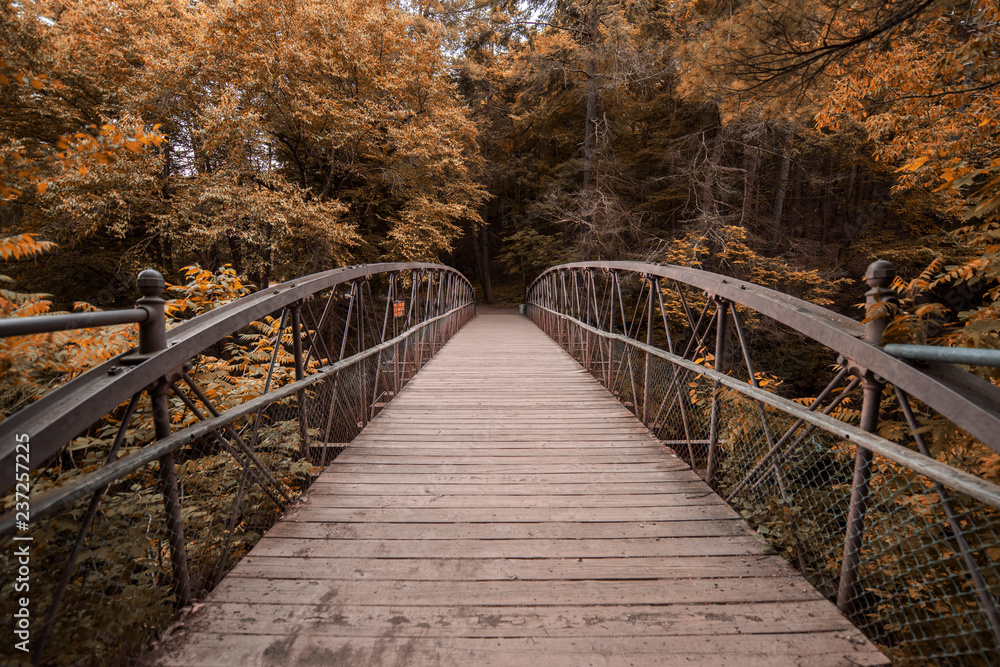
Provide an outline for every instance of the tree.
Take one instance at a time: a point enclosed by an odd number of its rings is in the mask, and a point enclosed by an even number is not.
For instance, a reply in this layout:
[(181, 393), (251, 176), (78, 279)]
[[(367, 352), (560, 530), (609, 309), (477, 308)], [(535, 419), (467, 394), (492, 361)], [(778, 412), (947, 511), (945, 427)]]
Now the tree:
[[(449, 82), (440, 30), (389, 2), (374, 4), (357, 1), (284, 3), (281, 10), (244, 1), (205, 6), (164, 0), (118, 3), (113, 10), (90, 0), (68, 6), (47, 1), (5, 6), (13, 55), (25, 60), (15, 70), (47, 75), (1, 87), (17, 111), (0, 119), (0, 130), (11, 139), (9, 156), (26, 146), (34, 163), (48, 165), (45, 150), (69, 132), (79, 133), (53, 165), (48, 191), (28, 192), (4, 224), (10, 229), (39, 233), (60, 243), (60, 253), (45, 260), (54, 263), (103, 252), (116, 273), (128, 274), (151, 262), (168, 271), (195, 260), (210, 270), (230, 262), (255, 285), (360, 259), (434, 259), (451, 250), (466, 221), (476, 221), (483, 193), (476, 174), (475, 131)], [(121, 127), (160, 127), (169, 142), (124, 133), (102, 120), (111, 118)], [(88, 164), (67, 161), (82, 154), (84, 140), (93, 144)], [(147, 142), (149, 150), (132, 152)]]

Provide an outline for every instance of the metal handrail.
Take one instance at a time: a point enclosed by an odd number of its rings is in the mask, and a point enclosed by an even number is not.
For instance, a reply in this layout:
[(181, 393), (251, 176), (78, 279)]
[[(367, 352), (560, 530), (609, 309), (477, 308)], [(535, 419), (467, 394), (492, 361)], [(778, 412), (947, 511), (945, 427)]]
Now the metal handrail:
[(226, 336), (271, 313), (282, 309), (311, 295), (343, 283), (392, 272), (429, 270), (442, 271), (468, 282), (462, 274), (451, 268), (429, 263), (385, 263), (339, 268), (291, 280), (228, 303), (180, 324), (166, 332), (166, 348), (148, 355), (141, 365), (128, 364), (128, 358), (138, 351), (129, 350), (103, 363), (53, 391), (0, 423), (0, 488), (5, 492), (13, 486), (16, 443), (13, 434), (30, 433), (33, 444), (33, 460), (39, 463), (58, 451), (74, 437), (89, 427), (98, 416), (106, 414), (159, 377), (178, 369), (190, 358)]
[(847, 363), (870, 371), (936, 410), (995, 450), (1000, 454), (1000, 388), (969, 373), (964, 373), (961, 379), (928, 374), (864, 340), (864, 327), (855, 321), (809, 302), (765, 287), (701, 270), (671, 265), (657, 265), (634, 262), (601, 261), (564, 264), (550, 268), (537, 277), (527, 289), (529, 295), (552, 274), (576, 270), (622, 271), (674, 281), (705, 291), (711, 297), (720, 298), (746, 307), (794, 329), (840, 354)]
[(977, 366), (1000, 367), (1000, 350), (981, 348), (963, 348), (923, 345), (889, 344), (882, 349), (888, 354), (897, 358), (915, 361), (928, 361)]
[(90, 328), (136, 323), (141, 325), (149, 319), (151, 313), (141, 308), (120, 310), (48, 315), (2, 319), (0, 323), (0, 338)]

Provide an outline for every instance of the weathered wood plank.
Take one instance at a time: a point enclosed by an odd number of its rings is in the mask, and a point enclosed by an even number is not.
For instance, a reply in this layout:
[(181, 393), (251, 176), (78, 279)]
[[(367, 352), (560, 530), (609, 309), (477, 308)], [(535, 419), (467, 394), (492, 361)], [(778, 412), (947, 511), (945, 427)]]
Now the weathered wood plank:
[(534, 581), (456, 581), (443, 585), (439, 582), (413, 581), (382, 582), (353, 580), (330, 582), (313, 579), (265, 579), (235, 576), (231, 574), (212, 592), (213, 601), (252, 603), (259, 602), (286, 604), (322, 604), (337, 601), (363, 601), (376, 605), (457, 606), (473, 601), (477, 604), (522, 606), (618, 604), (723, 604), (729, 602), (762, 602), (818, 600), (822, 597), (802, 579), (787, 577), (720, 578), (707, 581), (687, 579), (651, 581), (549, 581), (543, 585)]
[(390, 629), (393, 637), (459, 636), (464, 637), (522, 637), (527, 636), (573, 637), (702, 636), (769, 634), (778, 626), (789, 633), (806, 633), (843, 630), (843, 620), (824, 600), (760, 603), (735, 603), (724, 605), (597, 605), (585, 607), (531, 606), (526, 607), (473, 605), (449, 607), (349, 605), (333, 602), (320, 605), (288, 605), (266, 604), (268, 614), (262, 614), (257, 606), (238, 603), (207, 603), (215, 617), (209, 626), (206, 613), (197, 614), (185, 624), (192, 630), (244, 634), (275, 634), (286, 630), (289, 623), (309, 623), (311, 634), (350, 637), (381, 637)]
[(520, 495), (535, 496), (546, 495), (553, 497), (564, 495), (586, 496), (658, 494), (681, 491), (701, 496), (704, 488), (700, 479), (666, 482), (616, 483), (591, 484), (587, 483), (567, 484), (440, 484), (436, 483), (418, 484), (395, 483), (391, 478), (378, 482), (364, 483), (352, 483), (341, 481), (333, 481), (326, 477), (322, 477), (315, 482), (309, 502), (318, 500), (317, 492), (321, 490), (325, 493), (341, 495), (398, 495), (471, 494), (475, 493), (486, 496), (499, 495)]
[(654, 463), (663, 464), (664, 451), (651, 448), (645, 452), (631, 447), (629, 452), (620, 454), (602, 454), (584, 453), (579, 450), (568, 450), (564, 452), (539, 454), (513, 453), (498, 455), (487, 450), (481, 451), (478, 455), (452, 450), (450, 454), (444, 449), (432, 454), (414, 455), (398, 449), (396, 454), (376, 454), (347, 450), (340, 454), (337, 460), (343, 463), (361, 463), (371, 465), (433, 465), (437, 464), (460, 465), (538, 465), (543, 467), (551, 465), (598, 464), (621, 464)]
[(548, 667), (610, 667), (644, 665), (700, 665), (715, 667), (779, 667), (786, 666), (833, 667), (883, 665), (889, 662), (865, 645), (860, 646), (843, 632), (823, 632), (803, 634), (778, 634), (664, 637), (594, 638), (476, 638), (394, 637), (391, 630), (378, 638), (275, 634), (221, 634), (210, 632), (192, 633), (188, 651), (163, 659), (160, 664), (193, 667), (209, 665), (240, 665), (244, 667), (287, 665), (313, 666), (338, 665), (365, 667), (376, 665), (419, 665), (503, 667), (514, 665), (544, 665)]
[[(432, 482), (436, 484), (574, 484), (609, 483), (666, 483), (678, 479), (695, 480), (698, 476), (689, 470), (675, 471), (624, 472), (594, 473), (534, 473), (530, 472), (482, 474), (439, 474), (431, 476), (418, 473), (403, 473), (384, 470), (379, 472), (353, 473), (342, 472), (338, 467), (334, 466), (323, 475), (327, 480), (333, 482), (383, 483), (415, 484)], [(706, 494), (711, 492), (706, 487), (702, 487)]]
[[(265, 536), (252, 551), (253, 556), (292, 556), (298, 558), (365, 557), (428, 558), (583, 558), (685, 556), (763, 556), (769, 551), (757, 536), (713, 536), (690, 539), (637, 538), (633, 539), (540, 539), (524, 540), (517, 538), (501, 540), (458, 539), (449, 541), (414, 539), (315, 539), (285, 538), (275, 539)], [(385, 536), (392, 533), (393, 525), (384, 523)]]
[(756, 534), (742, 520), (734, 518), (728, 520), (647, 522), (631, 521), (592, 523), (568, 522), (546, 522), (527, 525), (514, 523), (414, 523), (392, 524), (390, 531), (381, 523), (349, 523), (301, 520), (280, 522), (266, 534), (268, 538), (293, 538), (327, 540), (337, 539), (384, 540), (509, 540), (528, 541), (541, 539), (598, 540), (620, 538), (660, 538), (683, 537), (687, 538), (741, 536)]
[(542, 504), (547, 508), (613, 508), (662, 507), (668, 503), (678, 506), (685, 505), (704, 505), (706, 498), (693, 493), (690, 488), (681, 488), (672, 493), (624, 495), (562, 495), (558, 496), (528, 495), (500, 495), (456, 494), (443, 491), (431, 494), (413, 495), (342, 495), (338, 493), (314, 497), (310, 501), (310, 507), (319, 508), (506, 508), (514, 509), (537, 508)]
[(300, 557), (256, 555), (248, 557), (239, 563), (230, 576), (276, 579), (413, 581), (486, 581), (509, 580), (554, 581), (606, 580), (699, 579), (727, 577), (788, 577), (791, 573), (789, 566), (782, 558), (772, 555), (716, 556), (640, 557), (631, 555), (626, 557), (590, 558), (513, 558), (507, 555), (501, 558), (468, 558), (416, 557), (398, 558)]
[(490, 474), (495, 475), (529, 473), (533, 475), (586, 474), (633, 473), (685, 471), (685, 466), (678, 461), (649, 463), (642, 462), (630, 463), (599, 463), (595, 464), (581, 463), (540, 463), (536, 465), (524, 463), (470, 463), (457, 465), (452, 463), (426, 464), (402, 463), (398, 464), (342, 462), (336, 466), (338, 475), (390, 474), (419, 474), (425, 476), (443, 474)]
[[(548, 521), (575, 521), (584, 523), (608, 521), (613, 522), (621, 521), (623, 510), (616, 508), (569, 508), (547, 507), (499, 509), (491, 508), (440, 508), (406, 509), (396, 507), (363, 509), (307, 507), (298, 512), (298, 520), (356, 522), (401, 523), (481, 523), (492, 522), (515, 523), (536, 523)], [(705, 502), (716, 502), (710, 505), (659, 507), (636, 507), (628, 510), (628, 517), (638, 521), (679, 521), (728, 519), (739, 517), (732, 509), (714, 499), (706, 497)]]

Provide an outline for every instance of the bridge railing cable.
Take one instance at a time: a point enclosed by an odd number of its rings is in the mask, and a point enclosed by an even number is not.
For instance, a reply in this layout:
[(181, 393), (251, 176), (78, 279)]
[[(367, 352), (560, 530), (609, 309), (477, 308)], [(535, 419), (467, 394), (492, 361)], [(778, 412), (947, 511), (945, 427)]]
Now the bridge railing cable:
[[(4, 642), (0, 655), (37, 664), (94, 665), (131, 664), (190, 601), (211, 589), (315, 477), (400, 390), (440, 347), (475, 314), (474, 291), (463, 275), (445, 266), (415, 263), (355, 266), (306, 276), (237, 299), (167, 330), (164, 321), (163, 278), (153, 270), (140, 273), (137, 309), (91, 316), (38, 317), (0, 323), (0, 334), (9, 335), (124, 322), (139, 322), (139, 346), (76, 378), (0, 423), (0, 478), (5, 492), (0, 520), (0, 571), (5, 578), (23, 571), (24, 595), (3, 595), (0, 612), (22, 630), (24, 641)], [(19, 588), (13, 580), (4, 582), (5, 592)]]
[[(909, 364), (880, 350), (887, 319), (876, 315), (862, 324), (810, 303), (752, 284), (698, 270), (627, 262), (565, 264), (546, 271), (528, 288), (526, 313), (635, 413), (661, 441), (698, 472), (820, 591), (829, 597), (898, 664), (1000, 664), (1000, 466), (1000, 389), (971, 373), (943, 363)], [(876, 304), (892, 301), (892, 265), (880, 261), (869, 267), (868, 313), (880, 313)]]

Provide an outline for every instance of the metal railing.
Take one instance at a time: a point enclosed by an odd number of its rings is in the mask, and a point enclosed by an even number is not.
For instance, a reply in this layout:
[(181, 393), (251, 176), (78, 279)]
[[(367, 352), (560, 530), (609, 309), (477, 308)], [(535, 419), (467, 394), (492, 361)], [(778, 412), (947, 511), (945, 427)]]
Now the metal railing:
[[(527, 289), (527, 314), (631, 409), (661, 440), (694, 468), (816, 587), (838, 605), (896, 664), (1000, 664), (1000, 486), (1000, 389), (970, 373), (933, 360), (913, 366), (880, 350), (887, 319), (873, 316), (864, 325), (815, 305), (756, 285), (694, 269), (627, 262), (596, 262), (563, 265), (547, 270)], [(868, 268), (868, 313), (879, 313), (872, 305), (893, 300), (891, 264), (879, 261)]]
[(0, 614), (14, 621), (14, 638), (3, 643), (0, 656), (35, 664), (110, 665), (131, 663), (190, 600), (212, 588), (311, 481), (475, 312), (474, 290), (466, 278), (452, 269), (429, 263), (359, 265), (306, 276), (235, 300), (167, 330), (164, 317), (163, 278), (153, 270), (140, 273), (136, 310), (0, 321), (0, 336), (128, 322), (139, 322), (139, 347), (87, 372), (0, 423), (0, 479), (4, 493), (0, 530)]

